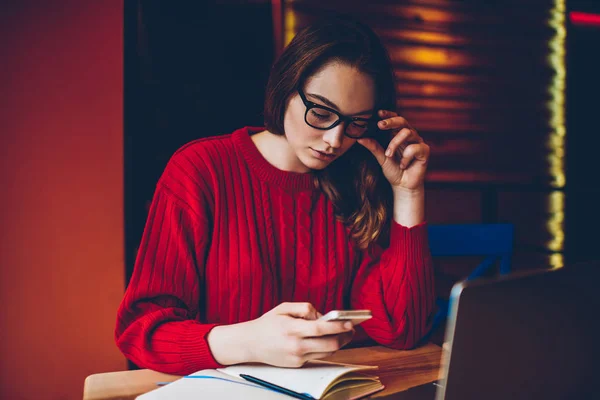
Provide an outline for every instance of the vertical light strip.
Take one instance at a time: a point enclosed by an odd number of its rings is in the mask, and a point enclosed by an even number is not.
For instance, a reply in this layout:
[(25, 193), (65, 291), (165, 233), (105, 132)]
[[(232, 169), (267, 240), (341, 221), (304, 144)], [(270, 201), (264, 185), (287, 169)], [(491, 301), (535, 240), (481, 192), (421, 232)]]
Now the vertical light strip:
[(283, 42), (284, 47), (288, 45), (296, 34), (297, 27), (296, 18), (295, 12), (293, 8), (293, 2), (287, 1), (284, 10), (284, 44)]
[[(552, 188), (564, 188), (566, 182), (565, 173), (565, 139), (566, 133), (565, 110), (565, 98), (566, 76), (565, 56), (566, 28), (565, 24), (566, 16), (566, 0), (554, 0), (554, 4), (550, 14), (549, 25), (556, 31), (549, 43), (549, 52), (548, 62), (555, 72), (548, 88), (550, 99), (547, 104), (550, 114), (550, 132), (547, 144), (549, 150), (548, 161)], [(564, 191), (553, 191), (548, 198), (549, 219), (546, 224), (551, 237), (547, 245), (550, 250), (555, 252), (550, 258), (550, 262), (553, 267), (562, 267), (564, 263), (563, 257), (561, 252), (564, 247)]]

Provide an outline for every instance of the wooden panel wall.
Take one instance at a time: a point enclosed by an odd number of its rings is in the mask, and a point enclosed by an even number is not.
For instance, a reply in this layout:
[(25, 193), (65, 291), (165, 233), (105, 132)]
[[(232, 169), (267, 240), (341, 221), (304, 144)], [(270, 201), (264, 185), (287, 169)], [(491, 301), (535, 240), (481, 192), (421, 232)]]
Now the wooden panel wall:
[[(274, 41), (286, 45), (298, 30), (317, 17), (331, 12), (350, 14), (370, 25), (382, 38), (394, 63), (397, 80), (397, 110), (413, 124), (433, 148), (429, 176), (428, 219), (433, 222), (486, 222), (505, 221), (517, 224), (517, 236), (522, 247), (550, 256), (552, 264), (561, 264), (564, 187), (564, 9), (564, 1), (544, 0), (522, 1), (390, 0), (368, 2), (343, 0), (288, 0), (274, 3), (275, 28), (279, 15), (282, 39)], [(528, 204), (530, 212), (525, 220), (521, 218), (524, 210), (518, 206), (521, 200)]]
[(341, 0), (297, 0), (284, 2), (285, 42), (289, 42), (294, 33), (315, 17), (331, 11), (340, 11), (357, 16), (376, 30), (386, 45), (394, 62), (398, 85), (398, 110), (417, 126), (433, 147), (432, 170), (480, 173), (485, 172), (545, 182), (550, 181), (544, 149), (549, 131), (548, 89), (554, 72), (547, 61), (549, 39), (555, 34), (548, 22), (552, 1), (529, 1), (527, 7), (517, 1), (487, 2), (464, 2), (440, 0), (414, 0), (365, 2)]

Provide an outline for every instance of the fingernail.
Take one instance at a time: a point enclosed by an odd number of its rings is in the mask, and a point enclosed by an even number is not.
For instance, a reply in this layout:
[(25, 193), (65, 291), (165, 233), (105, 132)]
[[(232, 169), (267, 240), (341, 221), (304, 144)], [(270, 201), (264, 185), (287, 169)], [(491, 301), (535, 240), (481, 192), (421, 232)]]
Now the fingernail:
[(351, 327), (353, 326), (351, 322), (345, 322), (344, 324), (344, 328), (348, 330), (353, 328)]
[(390, 157), (392, 153), (390, 149), (388, 149), (385, 153), (386, 156), (389, 157)]
[(387, 125), (387, 121), (380, 121), (380, 125), (382, 126), (386, 126)]

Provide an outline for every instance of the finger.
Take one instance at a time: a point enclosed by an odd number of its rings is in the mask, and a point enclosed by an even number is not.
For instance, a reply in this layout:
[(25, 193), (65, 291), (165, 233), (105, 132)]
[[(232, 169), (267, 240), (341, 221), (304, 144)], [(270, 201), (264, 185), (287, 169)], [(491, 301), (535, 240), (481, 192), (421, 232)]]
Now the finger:
[(312, 360), (316, 360), (325, 358), (333, 355), (336, 352), (322, 352), (318, 353), (310, 353), (306, 354), (302, 357), (305, 362)]
[(380, 118), (388, 118), (399, 115), (396, 112), (387, 110), (379, 110), (379, 112), (378, 114)]
[(290, 327), (289, 334), (301, 337), (318, 337), (338, 334), (350, 331), (353, 329), (351, 322), (335, 321), (310, 321), (298, 319), (293, 321)]
[(318, 317), (318, 313), (314, 307), (310, 303), (304, 302), (287, 302), (279, 305), (278, 308), (277, 313), (283, 315), (288, 315), (295, 318), (300, 318), (308, 320), (316, 320)]
[(343, 334), (326, 336), (315, 338), (307, 338), (302, 341), (302, 349), (305, 354), (327, 352), (334, 352), (340, 349), (350, 342), (352, 338), (352, 332), (348, 332)]
[(384, 129), (388, 130), (393, 129), (408, 128), (412, 129), (412, 128), (406, 119), (400, 116), (394, 115), (396, 116), (391, 116), (378, 122), (378, 126), (380, 129)]
[(340, 344), (341, 344), (340, 348), (342, 348), (346, 345), (351, 342), (355, 334), (355, 329), (352, 329), (352, 331), (346, 332), (339, 335), (340, 339)]
[(343, 338), (343, 343), (342, 347), (343, 347), (348, 344), (352, 341), (356, 332), (356, 331), (354, 328), (352, 331), (342, 334)]
[(386, 157), (392, 157), (395, 153), (397, 149), (413, 136), (413, 131), (408, 128), (403, 128), (394, 136), (388, 145), (385, 154)]
[(310, 337), (316, 337), (334, 335), (351, 332), (354, 330), (353, 323), (350, 321), (321, 321), (317, 320), (319, 321), (315, 321), (309, 329), (308, 333)]
[(400, 169), (406, 169), (412, 163), (414, 159), (418, 159), (424, 161), (428, 160), (429, 152), (429, 147), (423, 143), (417, 144), (412, 144), (406, 147), (402, 155), (402, 158), (400, 164)]
[(357, 139), (357, 142), (370, 151), (374, 156), (381, 166), (387, 160), (384, 153), (384, 149), (379, 144), (376, 140), (368, 138)]

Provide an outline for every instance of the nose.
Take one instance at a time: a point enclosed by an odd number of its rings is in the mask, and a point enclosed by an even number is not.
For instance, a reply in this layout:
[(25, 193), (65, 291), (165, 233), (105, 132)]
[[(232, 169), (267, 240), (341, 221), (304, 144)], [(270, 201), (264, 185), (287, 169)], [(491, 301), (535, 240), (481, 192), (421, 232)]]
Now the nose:
[(337, 149), (341, 147), (344, 139), (344, 135), (345, 125), (344, 123), (340, 123), (340, 124), (331, 129), (324, 132), (323, 138), (324, 142), (328, 144), (332, 149)]

